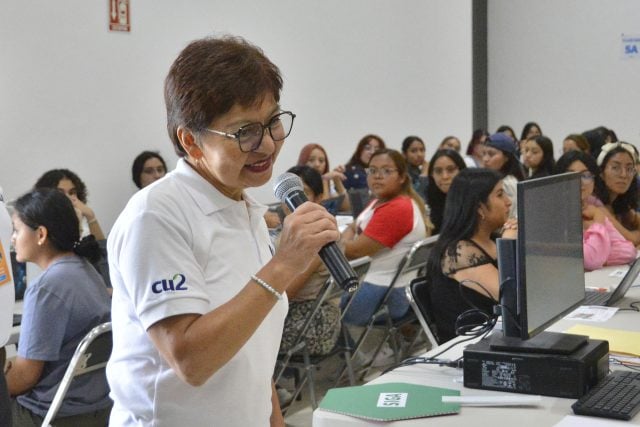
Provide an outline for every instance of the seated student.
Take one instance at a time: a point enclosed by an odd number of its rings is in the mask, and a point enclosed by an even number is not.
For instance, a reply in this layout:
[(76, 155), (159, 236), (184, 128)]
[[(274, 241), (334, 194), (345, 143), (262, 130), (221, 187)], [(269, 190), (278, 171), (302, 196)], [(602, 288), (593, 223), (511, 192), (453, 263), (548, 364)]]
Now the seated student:
[(346, 178), (344, 185), (347, 190), (352, 189), (367, 188), (367, 177), (365, 169), (367, 167), (372, 154), (377, 150), (385, 148), (385, 144), (381, 137), (373, 134), (367, 134), (359, 142), (355, 151), (347, 164), (343, 166), (339, 166), (336, 170), (344, 174)]
[(427, 204), (429, 207), (429, 213), (430, 219), (434, 226), (433, 234), (437, 234), (442, 224), (444, 208), (447, 194), (450, 188), (452, 181), (459, 172), (467, 167), (463, 159), (456, 151), (448, 149), (442, 149), (437, 151), (431, 159), (429, 172), (428, 176), (429, 182), (427, 189)]
[(552, 141), (548, 137), (541, 135), (528, 139), (524, 144), (524, 150), (522, 154), (523, 163), (527, 172), (526, 176), (529, 179), (539, 178), (553, 174), (553, 171), (555, 164)]
[[(71, 202), (62, 192), (51, 189), (38, 189), (17, 198), (13, 218), (14, 231), (12, 239), (18, 261), (36, 263), (44, 271), (28, 285), (25, 295), (17, 357), (6, 373), (9, 393), (16, 398), (12, 399), (13, 426), (40, 426), (78, 343), (92, 328), (110, 319), (110, 299), (103, 280), (87, 260), (99, 256), (99, 248), (91, 235), (80, 240), (78, 220)], [(56, 418), (55, 426), (106, 426), (111, 404), (107, 382), (103, 370), (78, 377), (72, 382)]]
[(484, 146), (483, 163), (483, 167), (497, 171), (502, 175), (504, 190), (512, 202), (510, 214), (510, 218), (515, 218), (517, 215), (517, 182), (523, 180), (524, 176), (521, 165), (516, 156), (516, 143), (507, 135), (503, 133), (497, 133), (490, 136), (486, 141)]
[(640, 215), (637, 211), (638, 205), (638, 188), (635, 184), (637, 156), (634, 148), (631, 144), (624, 142), (614, 142), (603, 145), (597, 159), (597, 163), (600, 169), (600, 179), (595, 182), (595, 194), (604, 204), (608, 218), (617, 230), (628, 240), (636, 246), (640, 245)]
[[(289, 310), (285, 321), (281, 343), (280, 352), (285, 352), (294, 346), (299, 333), (312, 309), (316, 298), (321, 287), (329, 277), (329, 272), (317, 254), (308, 268), (298, 275), (286, 291), (289, 302)], [(323, 355), (328, 353), (335, 347), (340, 331), (340, 310), (334, 301), (324, 301), (320, 307), (314, 321), (309, 327), (304, 337), (310, 355)], [(299, 176), (302, 180), (305, 194), (310, 201), (317, 203), (322, 199), (323, 189), (322, 178), (316, 170), (308, 166), (294, 166), (287, 171)]]
[(158, 152), (148, 151), (144, 151), (137, 156), (136, 157), (132, 165), (132, 178), (136, 186), (141, 189), (161, 178), (167, 173), (167, 168), (164, 160)]
[(576, 150), (581, 151), (585, 153), (590, 154), (590, 148), (589, 143), (583, 135), (579, 134), (570, 134), (563, 140), (563, 154), (569, 151)]
[(428, 180), (427, 176), (429, 169), (429, 163), (425, 157), (426, 150), (424, 141), (417, 136), (407, 136), (402, 143), (402, 151), (408, 166), (408, 172), (411, 179), (412, 185), (417, 194), (424, 200), (426, 200)]
[[(39, 178), (34, 186), (34, 189), (52, 188), (62, 191), (71, 201), (79, 221), (79, 228), (81, 236), (85, 236), (91, 234), (99, 244), (102, 256), (92, 263), (101, 275), (104, 281), (109, 288), (111, 287), (108, 266), (106, 247), (106, 238), (103, 232), (93, 209), (88, 206), (87, 201), (88, 192), (85, 183), (73, 172), (67, 169), (54, 169), (46, 172)], [(86, 227), (82, 224), (86, 223)]]
[(461, 143), (459, 139), (457, 137), (453, 136), (446, 136), (441, 142), (439, 146), (438, 145), (438, 149), (450, 149), (459, 153), (461, 149)]
[(341, 195), (345, 196), (342, 200), (341, 206), (335, 206), (335, 212), (342, 211), (348, 211), (351, 209), (349, 199), (346, 193), (346, 189), (343, 182), (347, 177), (339, 170), (330, 170), (329, 160), (325, 150), (321, 145), (313, 143), (304, 146), (300, 152), (297, 165), (300, 166), (306, 165), (316, 170), (321, 175), (323, 187), (320, 201), (330, 199)]
[(446, 341), (456, 336), (456, 325), (461, 314), (473, 308), (477, 308), (489, 316), (499, 297), (499, 279), (498, 275), (496, 245), (492, 238), (492, 234), (503, 227), (503, 237), (512, 238), (516, 236), (517, 223), (513, 220), (508, 220), (511, 201), (503, 189), (502, 178), (498, 172), (487, 169), (469, 168), (460, 171), (454, 179), (447, 196), (443, 222), (438, 241), (430, 254), (427, 265), (427, 276), (431, 282), (430, 292), (434, 318), (440, 340)]
[(625, 239), (615, 228), (607, 216), (606, 210), (598, 199), (593, 196), (594, 186), (594, 181), (600, 179), (599, 172), (596, 162), (591, 156), (581, 151), (569, 151), (559, 158), (555, 168), (555, 173), (576, 172), (581, 173), (581, 198), (582, 204), (584, 265), (586, 270), (595, 270), (607, 265), (620, 265), (629, 263), (635, 259), (637, 252), (633, 243)]
[[(345, 323), (362, 326), (367, 324), (377, 305), (383, 297), (395, 273), (400, 260), (414, 244), (429, 235), (433, 227), (426, 216), (424, 202), (413, 190), (404, 157), (397, 150), (386, 149), (376, 151), (371, 157), (367, 171), (367, 178), (370, 189), (375, 197), (353, 223), (342, 233), (346, 258), (351, 259), (367, 256), (372, 258), (370, 267), (359, 290), (355, 295), (352, 302), (343, 319)], [(410, 307), (403, 288), (395, 288), (388, 299), (391, 317), (395, 319), (403, 317)], [(347, 300), (346, 295), (342, 300), (343, 308)]]

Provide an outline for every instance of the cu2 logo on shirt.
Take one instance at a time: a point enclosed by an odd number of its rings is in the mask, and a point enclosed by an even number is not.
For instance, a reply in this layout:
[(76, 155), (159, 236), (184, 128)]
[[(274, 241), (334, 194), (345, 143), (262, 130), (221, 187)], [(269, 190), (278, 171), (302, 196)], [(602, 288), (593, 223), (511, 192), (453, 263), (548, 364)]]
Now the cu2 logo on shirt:
[(163, 292), (170, 291), (180, 291), (189, 290), (185, 284), (186, 279), (184, 275), (180, 273), (174, 275), (172, 279), (164, 279), (156, 281), (151, 285), (152, 292), (159, 294)]

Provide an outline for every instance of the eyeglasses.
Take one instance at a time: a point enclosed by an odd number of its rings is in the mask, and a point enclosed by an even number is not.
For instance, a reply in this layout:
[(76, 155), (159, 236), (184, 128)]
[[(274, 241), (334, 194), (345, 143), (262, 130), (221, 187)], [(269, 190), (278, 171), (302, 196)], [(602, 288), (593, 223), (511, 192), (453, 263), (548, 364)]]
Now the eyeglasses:
[(621, 165), (617, 165), (613, 164), (614, 165), (608, 165), (607, 168), (608, 169), (614, 174), (620, 176), (622, 176), (624, 171), (630, 177), (635, 175), (636, 171), (635, 167), (633, 166), (622, 167)]
[(394, 172), (398, 171), (398, 169), (396, 168), (383, 168), (377, 169), (379, 168), (370, 167), (365, 170), (368, 177), (369, 176), (378, 176), (380, 175), (384, 177), (388, 177), (389, 176)]
[(284, 111), (272, 117), (266, 125), (257, 122), (248, 124), (239, 128), (235, 133), (228, 133), (221, 131), (208, 128), (205, 128), (206, 131), (229, 138), (237, 139), (241, 152), (251, 152), (257, 150), (260, 146), (263, 139), (264, 133), (267, 128), (273, 141), (281, 141), (288, 137), (291, 131), (293, 123), (296, 115), (289, 111)]
[(439, 176), (444, 174), (445, 172), (450, 175), (454, 174), (454, 173), (459, 171), (459, 168), (456, 166), (448, 166), (444, 168), (434, 168), (433, 170), (433, 174)]
[(595, 177), (592, 173), (588, 171), (585, 171), (580, 174), (580, 175), (582, 182), (588, 183), (593, 181)]

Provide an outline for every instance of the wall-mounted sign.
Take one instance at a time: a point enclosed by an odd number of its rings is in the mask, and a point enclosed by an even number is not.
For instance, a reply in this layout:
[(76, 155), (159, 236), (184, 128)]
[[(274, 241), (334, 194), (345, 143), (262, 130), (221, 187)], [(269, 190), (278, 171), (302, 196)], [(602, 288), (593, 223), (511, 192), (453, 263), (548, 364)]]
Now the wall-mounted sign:
[(640, 59), (640, 34), (633, 35), (627, 34), (621, 34), (622, 50), (622, 57), (628, 59)]
[(130, 13), (129, 0), (108, 0), (110, 5), (109, 12), (109, 31), (119, 31), (130, 32)]

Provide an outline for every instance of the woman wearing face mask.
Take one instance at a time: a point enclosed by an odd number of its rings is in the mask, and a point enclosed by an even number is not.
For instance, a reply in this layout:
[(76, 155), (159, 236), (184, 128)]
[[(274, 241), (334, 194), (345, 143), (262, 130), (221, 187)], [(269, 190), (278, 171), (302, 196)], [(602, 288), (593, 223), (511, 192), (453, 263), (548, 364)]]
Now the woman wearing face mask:
[(604, 204), (608, 216), (615, 228), (628, 240), (638, 247), (640, 243), (640, 219), (637, 212), (638, 204), (638, 188), (635, 184), (637, 156), (633, 146), (625, 142), (604, 143), (597, 158), (597, 163), (600, 169), (601, 180), (597, 180), (595, 184), (595, 194)]
[(586, 270), (595, 270), (607, 265), (622, 265), (635, 260), (637, 252), (633, 243), (625, 239), (615, 228), (608, 217), (607, 212), (600, 201), (593, 196), (596, 180), (599, 180), (599, 171), (595, 160), (587, 154), (573, 149), (561, 156), (556, 165), (555, 173), (576, 172), (581, 174), (581, 198), (582, 204), (584, 264)]
[(539, 135), (526, 141), (524, 145), (524, 150), (522, 154), (524, 165), (527, 171), (527, 178), (539, 178), (553, 174), (555, 163), (552, 141), (547, 136)]
[(429, 184), (427, 188), (427, 201), (430, 211), (430, 218), (434, 226), (433, 234), (438, 234), (443, 220), (443, 215), (446, 198), (452, 182), (455, 177), (459, 172), (467, 167), (463, 159), (456, 151), (447, 149), (437, 151), (431, 159), (429, 173)]

